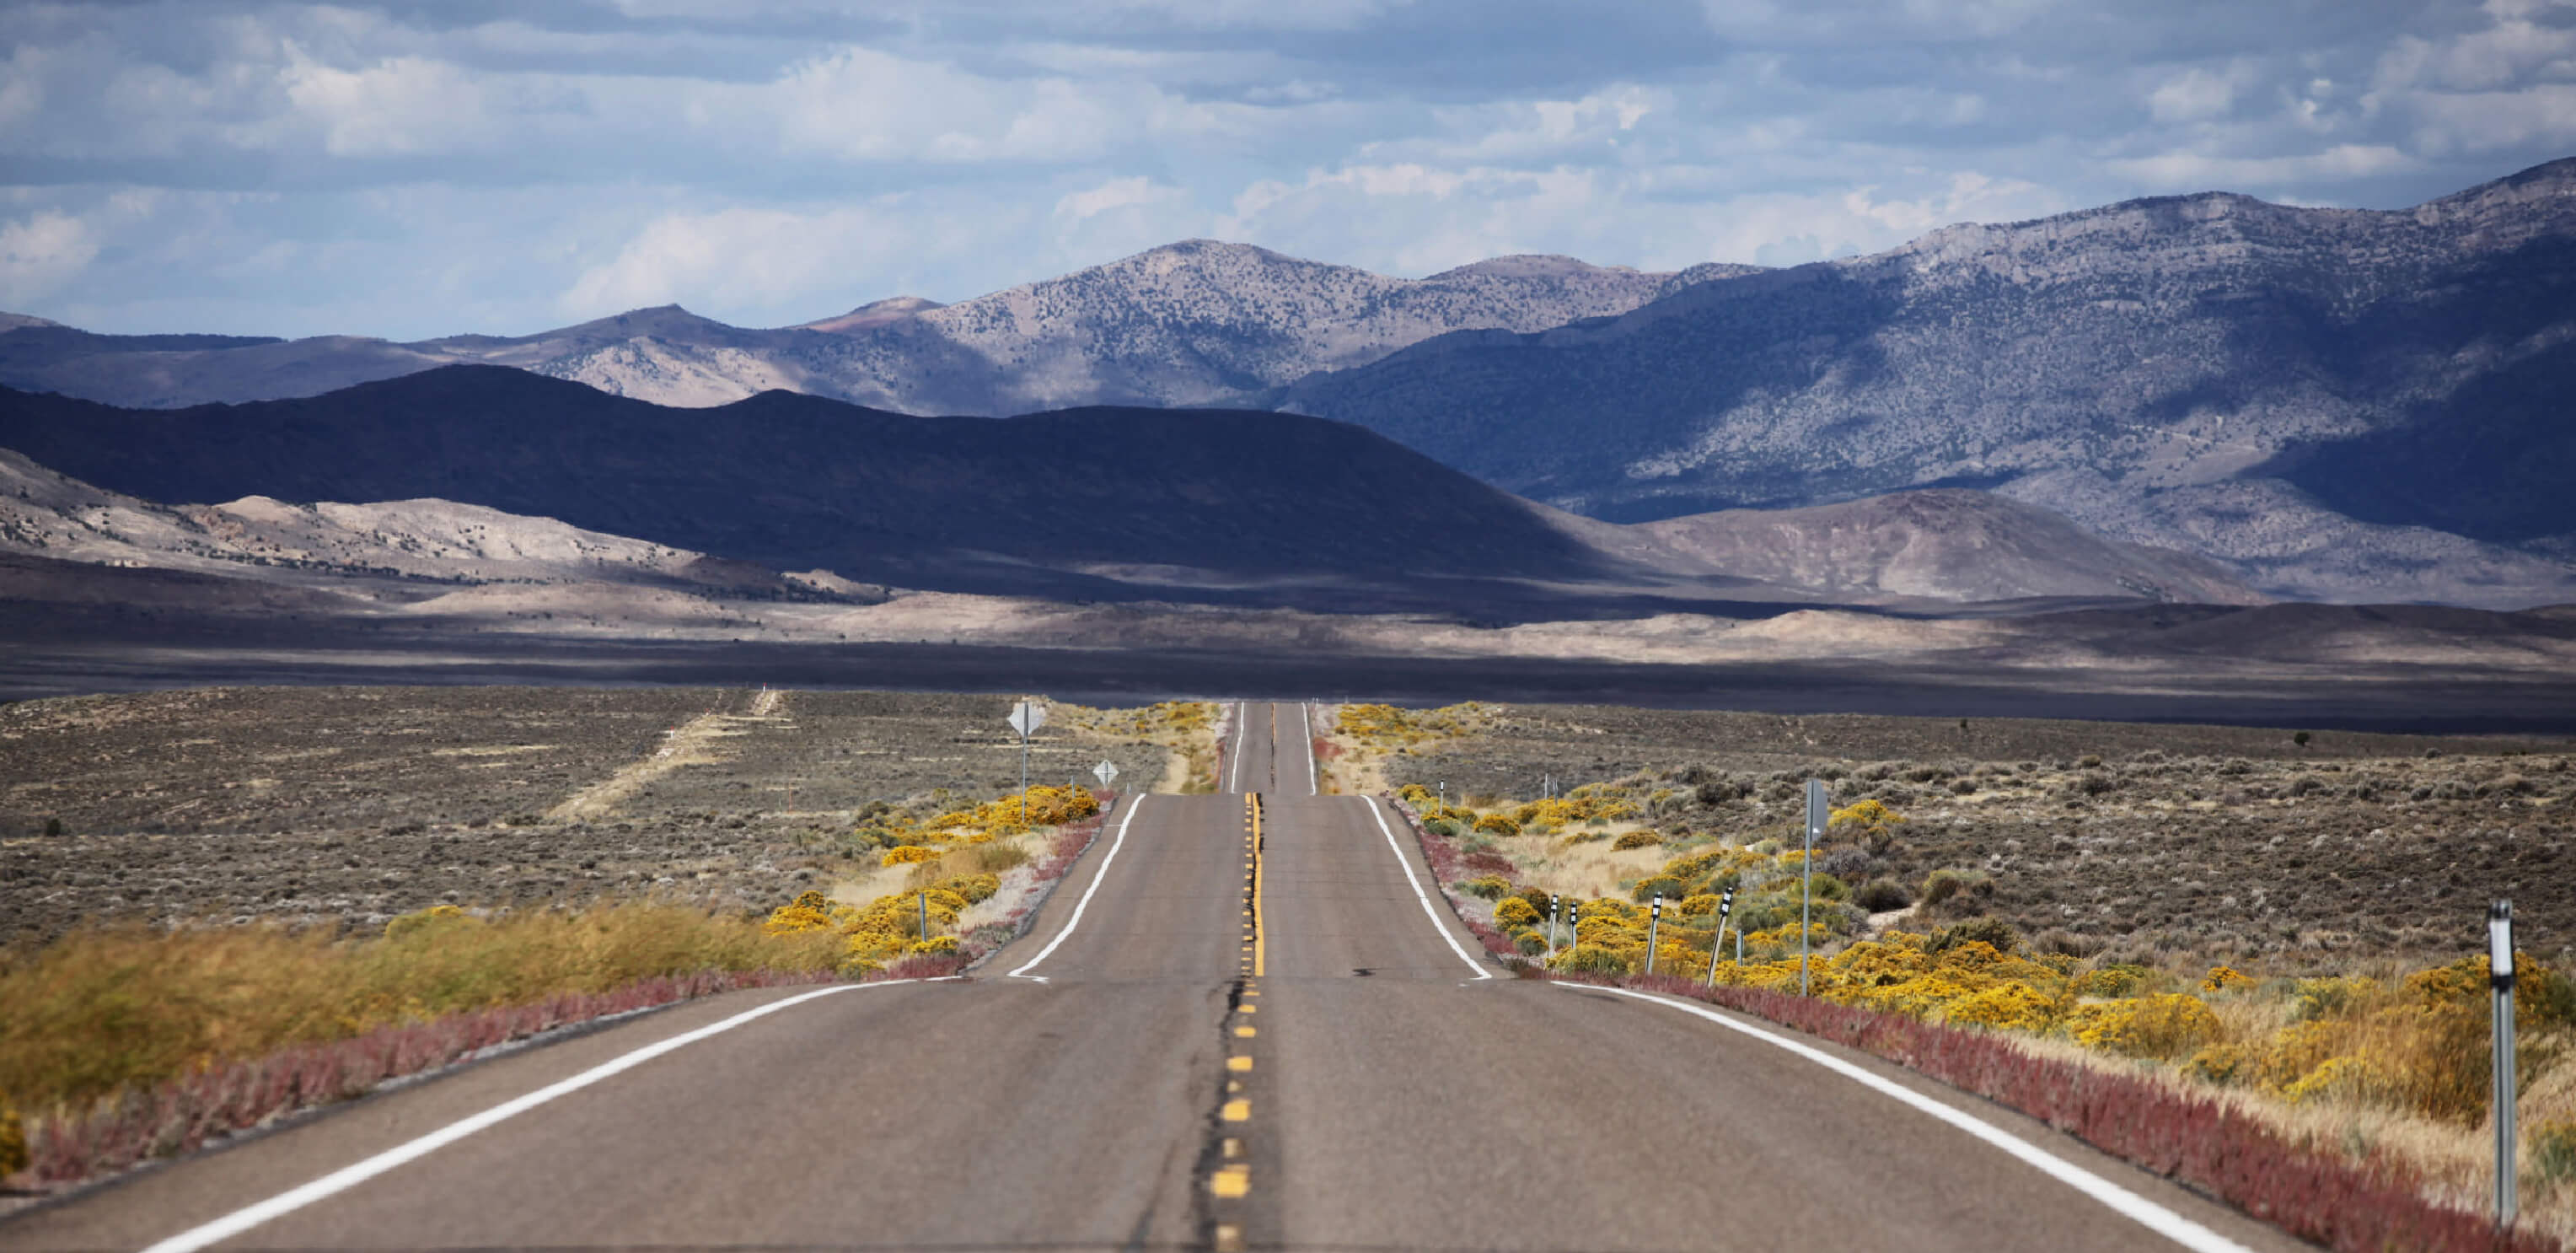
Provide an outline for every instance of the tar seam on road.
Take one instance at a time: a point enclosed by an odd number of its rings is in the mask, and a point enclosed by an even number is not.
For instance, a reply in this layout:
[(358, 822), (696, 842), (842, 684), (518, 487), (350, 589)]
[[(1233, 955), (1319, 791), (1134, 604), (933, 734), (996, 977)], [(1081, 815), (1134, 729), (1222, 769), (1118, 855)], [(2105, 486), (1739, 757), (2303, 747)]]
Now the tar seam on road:
[(1598, 991), (1651, 1002), (1689, 1013), (1792, 1052), (1950, 1124), (2019, 1159), (2125, 1216), (2197, 1253), (2252, 1253), (2247, 1247), (2152, 1200), (2037, 1147), (1989, 1123), (1920, 1094), (1816, 1048), (1696, 1005), (1622, 988), (1584, 984), (1558, 984), (1569, 990)]
[(1361, 800), (1366, 804), (1422, 907), (1437, 932), (1459, 958), (1470, 966), (1478, 980), (1493, 979), (1492, 973), (1466, 951), (1450, 932), (1428, 898), (1408, 859), (1396, 841), (1376, 801), (1365, 797)]
[(1011, 978), (1027, 978), (1044, 983), (1044, 977), (1024, 975), (1026, 971), (1043, 962), (1077, 927), (1090, 901), (1104, 882), (1134, 818), (1141, 809), (1145, 794), (1138, 794), (1120, 823), (1112, 844), (1092, 881), (1078, 901), (1074, 911), (1064, 928), (1033, 959), (1006, 974)]
[(233, 1237), (392, 1170), (482, 1130), (683, 1047), (785, 1009), (826, 996), (862, 989), (926, 982), (922, 980), (894, 980), (873, 984), (851, 984), (821, 989), (780, 1000), (629, 1052), (578, 1074), (446, 1126), (273, 1197), (148, 1246), (143, 1253), (190, 1253)]

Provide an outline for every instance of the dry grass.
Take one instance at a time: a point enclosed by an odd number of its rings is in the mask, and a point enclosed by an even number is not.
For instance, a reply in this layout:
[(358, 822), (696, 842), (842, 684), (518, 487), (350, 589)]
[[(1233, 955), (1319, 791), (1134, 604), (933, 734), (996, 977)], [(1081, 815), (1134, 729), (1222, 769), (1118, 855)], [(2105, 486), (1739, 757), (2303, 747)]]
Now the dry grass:
[(534, 912), (483, 921), (467, 914), (405, 916), (384, 936), (344, 937), (320, 928), (298, 932), (271, 926), (157, 932), (138, 927), (79, 929), (48, 945), (0, 955), (0, 1092), (29, 1113), (94, 1101), (129, 1087), (157, 1082), (294, 1046), (349, 1038), (383, 1026), (573, 993), (600, 994), (641, 979), (714, 970), (830, 970), (839, 957), (837, 943), (763, 935), (756, 919), (713, 915), (682, 907), (632, 904), (580, 913)]

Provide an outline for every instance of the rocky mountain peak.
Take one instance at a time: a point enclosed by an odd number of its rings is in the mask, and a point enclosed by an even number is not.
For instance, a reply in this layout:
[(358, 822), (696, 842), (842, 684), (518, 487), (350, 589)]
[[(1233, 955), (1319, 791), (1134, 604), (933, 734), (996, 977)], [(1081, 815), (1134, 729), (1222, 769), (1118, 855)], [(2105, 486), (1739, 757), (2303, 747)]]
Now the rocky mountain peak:
[(883, 325), (945, 307), (942, 303), (915, 296), (903, 295), (865, 303), (844, 314), (807, 323), (791, 328), (845, 334)]

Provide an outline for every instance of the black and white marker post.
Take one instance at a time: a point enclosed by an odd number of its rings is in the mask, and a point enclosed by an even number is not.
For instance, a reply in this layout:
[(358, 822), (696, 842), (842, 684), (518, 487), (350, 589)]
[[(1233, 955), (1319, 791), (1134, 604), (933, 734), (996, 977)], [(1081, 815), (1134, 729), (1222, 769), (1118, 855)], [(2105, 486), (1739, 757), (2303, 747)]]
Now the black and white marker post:
[[(1721, 950), (1726, 936), (1734, 888), (1730, 887), (1722, 891), (1718, 909), (1718, 928), (1712, 944), (1710, 969), (1707, 978), (1707, 986), (1713, 987)], [(1738, 956), (1740, 965), (1741, 946), (1739, 938)]]
[(1644, 974), (1653, 975), (1656, 962), (1656, 949), (1662, 899), (1659, 892), (1653, 896), (1650, 911), (1650, 923), (1648, 955)]
[(1802, 862), (1801, 959), (1801, 996), (1809, 995), (1809, 966), (1811, 943), (1810, 923), (1813, 850), (1817, 840), (1823, 835), (1830, 814), (1823, 780), (1810, 778), (1806, 783), (1806, 808), (1805, 856)]
[(2493, 1035), (2491, 1093), (2496, 1158), (2495, 1203), (2498, 1225), (2509, 1226), (2516, 1220), (2517, 1137), (2515, 1123), (2516, 1092), (2512, 904), (2507, 900), (2491, 904), (2489, 922)]
[(1548, 919), (1548, 956), (1551, 960), (1556, 948), (1558, 920), (1560, 913), (1560, 898), (1555, 894), (1551, 894)]

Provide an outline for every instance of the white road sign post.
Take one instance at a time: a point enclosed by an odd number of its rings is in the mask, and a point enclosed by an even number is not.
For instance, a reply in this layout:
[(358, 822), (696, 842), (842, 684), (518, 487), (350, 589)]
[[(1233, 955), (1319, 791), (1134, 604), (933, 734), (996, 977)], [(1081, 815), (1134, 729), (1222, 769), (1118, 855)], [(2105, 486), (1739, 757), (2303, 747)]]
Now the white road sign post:
[(1024, 827), (1028, 821), (1027, 791), (1028, 745), (1029, 736), (1046, 721), (1045, 708), (1034, 701), (1019, 701), (1006, 721), (1019, 735), (1022, 749), (1021, 776), (1020, 784), (1022, 793), (1022, 820)]
[(1830, 814), (1823, 780), (1810, 778), (1806, 784), (1806, 809), (1805, 855), (1802, 865), (1801, 996), (1809, 995), (1809, 965), (1811, 944), (1810, 923), (1813, 850), (1817, 841), (1824, 833)]
[(2493, 902), (2489, 915), (2493, 1042), (2492, 1049), (2491, 1103), (2496, 1151), (2495, 1202), (2498, 1225), (2509, 1227), (2516, 1219), (2517, 1148), (2515, 1118), (2517, 1078), (2515, 1071), (2514, 980), (2511, 901)]
[(1103, 759), (1091, 770), (1104, 793), (1108, 791), (1119, 773), (1118, 769), (1110, 760)]

